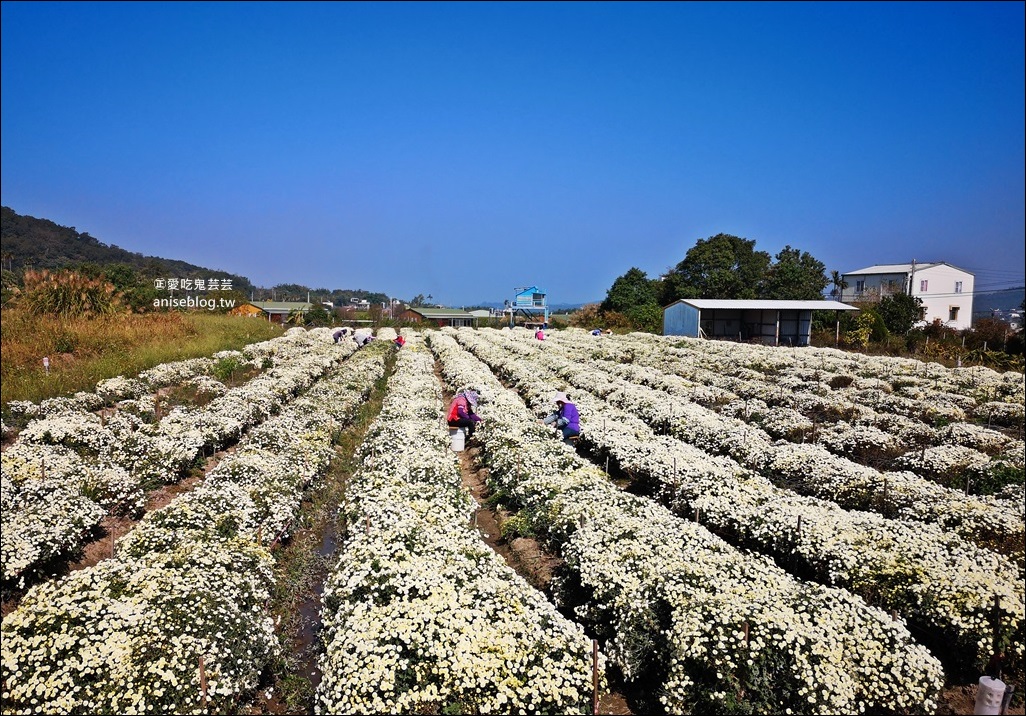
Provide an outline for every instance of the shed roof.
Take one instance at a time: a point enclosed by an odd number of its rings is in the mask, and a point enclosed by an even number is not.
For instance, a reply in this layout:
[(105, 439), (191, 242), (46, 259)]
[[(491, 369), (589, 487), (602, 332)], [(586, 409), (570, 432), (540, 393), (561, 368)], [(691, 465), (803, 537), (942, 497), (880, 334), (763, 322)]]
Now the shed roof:
[(741, 300), (713, 299), (679, 299), (665, 308), (670, 307), (678, 303), (683, 303), (699, 309), (775, 310), (859, 310), (858, 308), (837, 301), (823, 300), (773, 300), (763, 299)]

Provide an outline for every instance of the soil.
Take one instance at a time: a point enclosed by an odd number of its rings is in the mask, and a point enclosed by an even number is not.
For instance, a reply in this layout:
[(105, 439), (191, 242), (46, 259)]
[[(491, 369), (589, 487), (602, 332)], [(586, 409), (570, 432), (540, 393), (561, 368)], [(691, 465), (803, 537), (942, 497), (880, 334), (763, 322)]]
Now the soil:
[[(950, 686), (944, 690), (941, 696), (939, 707), (936, 713), (940, 716), (969, 715), (974, 713), (978, 685), (974, 683)], [(1004, 713), (1010, 716), (1022, 716), (1025, 712), (1024, 707), (1021, 703), (1016, 706), (1010, 706)]]

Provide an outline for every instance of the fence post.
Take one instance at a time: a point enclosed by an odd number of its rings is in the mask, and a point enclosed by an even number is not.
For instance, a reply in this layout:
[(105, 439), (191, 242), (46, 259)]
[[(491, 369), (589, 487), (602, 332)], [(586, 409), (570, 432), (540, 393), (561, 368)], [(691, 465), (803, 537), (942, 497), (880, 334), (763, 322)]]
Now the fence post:
[(207, 696), (207, 683), (205, 669), (205, 660), (203, 654), (199, 658), (199, 674), (201, 698), (201, 708), (206, 711), (208, 699)]

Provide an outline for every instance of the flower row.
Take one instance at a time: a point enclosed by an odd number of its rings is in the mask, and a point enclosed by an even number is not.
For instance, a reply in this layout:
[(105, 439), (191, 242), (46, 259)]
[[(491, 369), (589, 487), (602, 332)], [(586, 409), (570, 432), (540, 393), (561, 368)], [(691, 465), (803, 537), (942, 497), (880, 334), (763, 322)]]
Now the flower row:
[(2, 536), (0, 540), (0, 565), (4, 581), (24, 581), (30, 571), (77, 548), (108, 511), (137, 514), (142, 508), (146, 486), (176, 481), (204, 455), (240, 438), (244, 430), (268, 417), (354, 349), (335, 349), (325, 331), (306, 332), (296, 328), (278, 342), (273, 349), (289, 357), (247, 383), (224, 392), (221, 397), (201, 408), (177, 407), (159, 423), (150, 425), (128, 411), (119, 411), (109, 418), (86, 412), (55, 413), (31, 422), (21, 434), (19, 441), (2, 455)]
[(665, 392), (625, 381), (602, 369), (583, 364), (583, 358), (548, 341), (541, 349), (542, 358), (563, 380), (582, 389), (594, 388), (609, 403), (638, 416), (659, 432), (672, 435), (707, 452), (729, 456), (742, 465), (794, 491), (830, 500), (848, 509), (879, 511), (886, 516), (938, 524), (980, 544), (1000, 544), (1021, 541), (1024, 525), (1016, 515), (999, 507), (996, 503), (943, 487), (907, 471), (882, 472), (832, 454), (821, 445), (775, 442), (758, 427), (690, 402), (678, 395), (671, 397)]
[(221, 461), (201, 486), (148, 515), (118, 543), (118, 555), (59, 580), (31, 588), (19, 607), (2, 621), (4, 712), (200, 713), (233, 711), (277, 651), (278, 643), (265, 608), (273, 581), (271, 554), (263, 546), (277, 540), (298, 508), (302, 490), (329, 462), (334, 434), (354, 415), (384, 368), (384, 350), (370, 350), (353, 357), (335, 373), (248, 436), (238, 450)]
[[(960, 478), (963, 470), (970, 467), (974, 483), (988, 489), (1002, 482), (1010, 468), (1023, 472), (1023, 443), (992, 429), (964, 421), (971, 415), (990, 422), (991, 407), (983, 408), (966, 396), (940, 393), (918, 386), (909, 395), (892, 395), (892, 385), (876, 379), (867, 387), (866, 379), (835, 383), (841, 376), (825, 374), (818, 369), (791, 367), (763, 372), (726, 364), (718, 370), (694, 369), (690, 353), (632, 335), (621, 341), (605, 341), (600, 355), (609, 355), (602, 368), (627, 381), (651, 387), (756, 424), (772, 437), (797, 442), (816, 441), (832, 452), (873, 467), (900, 456), (902, 468), (945, 484)], [(570, 330), (554, 336), (554, 343), (567, 345), (595, 356), (594, 341), (581, 331)], [(925, 464), (920, 458), (922, 448), (943, 454), (952, 445), (961, 447), (951, 459), (934, 459)], [(607, 346), (628, 345), (633, 363), (616, 363), (622, 352)], [(933, 420), (958, 421), (934, 428)], [(816, 356), (802, 354), (811, 362)]]
[(474, 504), (462, 486), (457, 459), (449, 450), (442, 415), (444, 409), (431, 355), (418, 337), (408, 334), (409, 341), (399, 354), (382, 410), (360, 449), (362, 467), (347, 485), (347, 507), (342, 515), (349, 529), (339, 548), (339, 559), (324, 589), (322, 678), (315, 701), (318, 713), (583, 713), (590, 700), (592, 665), (590, 642), (579, 627), (566, 619), (488, 548), (470, 525)]
[[(984, 670), (993, 652), (995, 626), (1007, 639), (1010, 662), (1023, 661), (1024, 589), (1017, 568), (1011, 561), (931, 525), (913, 525), (864, 512), (849, 512), (823, 500), (799, 496), (776, 487), (728, 458), (711, 456), (675, 438), (657, 435), (641, 420), (586, 391), (576, 390), (572, 396), (588, 423), (582, 439), (592, 453), (611, 458), (618, 467), (642, 483), (654, 486), (660, 499), (680, 515), (700, 515), (702, 522), (740, 546), (757, 550), (789, 568), (825, 584), (843, 587), (888, 609), (894, 609), (932, 636), (932, 642), (945, 645), (958, 665)], [(481, 333), (459, 332), (457, 339), (537, 406), (543, 407), (560, 385), (554, 373), (520, 351), (512, 353), (501, 332)]]
[(430, 338), (449, 384), (474, 383), (487, 399), (480, 437), (492, 479), (559, 548), (568, 568), (556, 586), (560, 602), (607, 637), (607, 652), (630, 681), (658, 682), (662, 707), (671, 712), (717, 712), (742, 703), (756, 712), (857, 713), (866, 710), (920, 711), (933, 709), (943, 674), (939, 662), (913, 640), (904, 625), (842, 589), (826, 588), (794, 580), (766, 558), (743, 554), (697, 524), (681, 519), (653, 501), (621, 492), (600, 472), (559, 441), (552, 439), (516, 394), (502, 387), (489, 368), (460, 348), (447, 330)]

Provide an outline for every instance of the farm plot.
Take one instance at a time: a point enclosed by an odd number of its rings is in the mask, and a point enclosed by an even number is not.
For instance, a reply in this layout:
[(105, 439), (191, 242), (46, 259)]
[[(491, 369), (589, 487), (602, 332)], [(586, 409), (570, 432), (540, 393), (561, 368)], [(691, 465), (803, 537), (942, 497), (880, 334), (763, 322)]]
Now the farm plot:
[[(1015, 564), (933, 525), (911, 525), (870, 513), (846, 511), (827, 501), (800, 496), (777, 487), (728, 458), (712, 456), (671, 436), (659, 435), (635, 415), (611, 406), (590, 392), (577, 389), (573, 398), (589, 421), (581, 442), (600, 459), (610, 457), (614, 465), (654, 489), (661, 501), (682, 516), (701, 516), (701, 521), (731, 541), (766, 554), (795, 573), (832, 586), (842, 586), (909, 619), (923, 639), (948, 657), (947, 663), (963, 670), (983, 670), (993, 653), (995, 630), (1000, 635), (999, 644), (1010, 653), (1010, 667), (1021, 662), (1023, 635), (1023, 586)], [(551, 395), (564, 384), (556, 375), (566, 364), (545, 356), (536, 341), (511, 341), (505, 332), (461, 332), (456, 338), (518, 390), (538, 412), (551, 410)]]
[[(16, 443), (2, 453), (2, 533), (0, 551), (3, 583), (24, 586), (45, 573), (45, 564), (75, 552), (107, 513), (138, 514), (146, 488), (177, 481), (203, 456), (238, 440), (245, 430), (267, 418), (347, 355), (347, 350), (336, 350), (326, 335), (298, 330), (247, 349), (250, 362), (267, 368), (247, 383), (230, 389), (206, 375), (201, 383), (217, 397), (201, 407), (180, 404), (162, 416), (152, 395), (120, 402), (115, 413), (93, 412), (95, 404), (105, 404), (100, 395), (124, 395), (128, 390), (105, 390), (68, 399), (47, 400), (19, 434)], [(152, 369), (157, 385), (187, 371), (182, 365), (165, 370)]]
[(472, 524), (473, 501), (462, 487), (456, 457), (448, 448), (447, 433), (440, 420), (444, 409), (432, 358), (420, 339), (412, 336), (398, 356), (381, 412), (358, 452), (363, 466), (349, 483), (343, 519), (349, 528), (339, 547), (339, 559), (324, 591), (322, 679), (317, 696), (318, 713), (586, 713), (592, 690), (592, 647), (581, 627), (569, 621), (482, 543)]
[(265, 608), (273, 578), (268, 547), (286, 535), (304, 488), (324, 470), (333, 454), (333, 436), (358, 409), (377, 377), (383, 374), (385, 345), (362, 350), (267, 422), (251, 431), (235, 452), (220, 462), (201, 486), (145, 517), (134, 530), (120, 540), (116, 556), (63, 578), (32, 587), (18, 608), (4, 619), (2, 669), (5, 712), (99, 712), (114, 713), (231, 711), (256, 684), (259, 675), (279, 646)]
[[(998, 641), (1021, 684), (1023, 629), (1022, 554), (999, 554), (993, 542), (1022, 535), (1022, 501), (1013, 493), (984, 497), (946, 489), (910, 470), (889, 473), (847, 460), (818, 468), (881, 480), (867, 513), (845, 506), (854, 478), (799, 495), (766, 460), (806, 445), (783, 440), (737, 414), (738, 387), (695, 383), (687, 402), (683, 376), (655, 365), (659, 340), (638, 336), (592, 341), (567, 330), (542, 343), (505, 331), (446, 330), (407, 334), (378, 417), (357, 453), (361, 467), (347, 484), (335, 564), (324, 593), (316, 712), (585, 712), (592, 694), (591, 633), (601, 639), (605, 660), (647, 701), (645, 711), (779, 713), (918, 713), (935, 711), (946, 665), (978, 670)], [(197, 488), (149, 515), (98, 565), (34, 586), (3, 623), (4, 712), (239, 712), (281, 647), (267, 608), (274, 577), (270, 547), (288, 536), (305, 488), (327, 469), (336, 435), (384, 371), (391, 345), (384, 339), (347, 356), (317, 332), (292, 335), (296, 358), (271, 357), (310, 368), (290, 389), (253, 395), (227, 387), (202, 406), (181, 406), (182, 419), (132, 427), (131, 418), (84, 419), (52, 442), (30, 428), (8, 452), (62, 450), (82, 463), (115, 452), (110, 434), (122, 439), (164, 427), (168, 438), (199, 436), (187, 449), (240, 440)], [(448, 450), (437, 368), (450, 389), (472, 386), (481, 393), (484, 422), (475, 436), (495, 496), (517, 512), (511, 523), (545, 538), (565, 562), (547, 601), (486, 547), (472, 527), (473, 503), (461, 486), (456, 457)], [(584, 415), (583, 458), (536, 422), (556, 390), (569, 386)], [(102, 401), (127, 400), (144, 416), (157, 386), (113, 383)], [(980, 374), (987, 402), (1014, 404), (1014, 393), (1004, 381)], [(973, 390), (930, 365), (928, 378), (952, 396)], [(626, 493), (610, 480), (610, 469), (650, 488), (651, 497)], [(897, 380), (876, 367), (855, 377), (868, 391)], [(994, 435), (966, 428), (965, 446), (985, 454)], [(794, 351), (774, 370), (812, 381)], [(722, 352), (705, 372), (729, 375), (727, 347)], [(841, 376), (848, 360), (830, 355), (822, 362)], [(134, 460), (109, 461), (137, 482)], [(903, 415), (898, 424), (937, 429), (917, 416)], [(178, 382), (198, 379), (205, 369), (182, 367)], [(772, 394), (771, 370), (765, 369), (757, 392)], [(914, 367), (901, 365), (904, 380), (918, 380)], [(45, 469), (75, 474), (56, 459)], [(873, 427), (888, 426), (880, 403)], [(976, 409), (966, 409), (963, 425), (972, 427)], [(847, 459), (817, 444), (834, 462)]]
[[(1020, 510), (1013, 507), (1015, 500), (997, 501), (969, 495), (943, 487), (907, 471), (880, 471), (831, 454), (822, 446), (775, 441), (759, 428), (688, 401), (683, 397), (623, 380), (602, 369), (602, 362), (595, 367), (584, 365), (585, 356), (555, 339), (541, 348), (543, 353), (564, 361), (558, 372), (561, 378), (577, 388), (593, 389), (611, 404), (641, 417), (658, 432), (669, 434), (710, 453), (726, 456), (794, 491), (830, 500), (847, 509), (875, 511), (886, 516), (941, 525), (974, 542), (1021, 558), (1024, 527)], [(1021, 486), (1010, 488), (1021, 494)]]
[[(889, 381), (879, 377), (864, 378), (811, 366), (816, 356), (799, 365), (795, 355), (780, 361), (764, 346), (745, 346), (737, 349), (741, 363), (706, 359), (700, 352), (677, 347), (667, 339), (635, 335), (609, 352), (575, 332), (556, 339), (605, 357), (604, 367), (620, 377), (674, 394), (759, 426), (773, 438), (818, 443), (831, 452), (876, 468), (891, 464), (949, 486), (983, 494), (999, 490), (1009, 481), (1022, 483), (1023, 460), (1022, 419), (1017, 420), (1018, 438), (988, 427), (996, 414), (1007, 422), (1023, 403), (1022, 385), (986, 369), (933, 369), (931, 383), (905, 373), (892, 374)], [(698, 375), (720, 387), (712, 404), (694, 395)], [(986, 375), (989, 389), (973, 387)], [(698, 361), (711, 367), (694, 368)], [(632, 363), (618, 363), (617, 359), (630, 359)], [(1002, 401), (989, 400), (996, 394)]]
[(622, 493), (599, 471), (562, 444), (550, 439), (520, 398), (502, 386), (489, 368), (464, 350), (446, 333), (430, 335), (431, 347), (442, 363), (443, 374), (451, 386), (471, 384), (482, 393), (485, 422), (479, 437), (497, 490), (504, 491), (534, 526), (557, 545), (569, 569), (557, 583), (557, 602), (577, 615), (606, 639), (606, 652), (628, 680), (658, 694), (662, 707), (671, 712), (702, 712), (739, 709), (769, 712), (857, 713), (861, 711), (930, 711), (941, 684), (941, 664), (913, 640), (904, 625), (844, 590), (826, 588), (793, 579), (767, 559), (737, 551), (699, 525), (681, 519), (650, 500)]

